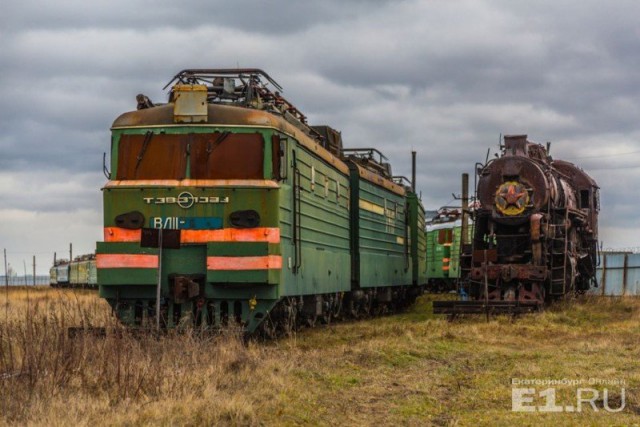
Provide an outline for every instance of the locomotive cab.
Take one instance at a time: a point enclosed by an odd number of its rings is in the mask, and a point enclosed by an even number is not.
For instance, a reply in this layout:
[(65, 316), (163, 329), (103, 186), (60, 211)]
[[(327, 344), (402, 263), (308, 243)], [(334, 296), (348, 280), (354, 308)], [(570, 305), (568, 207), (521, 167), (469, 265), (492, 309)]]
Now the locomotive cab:
[[(112, 126), (111, 178), (104, 187), (104, 241), (97, 244), (97, 263), (100, 292), (111, 304), (119, 318), (126, 323), (144, 325), (155, 317), (156, 305), (160, 302), (160, 315), (164, 326), (175, 326), (190, 312), (197, 324), (223, 324), (232, 318), (242, 324), (259, 323), (278, 296), (277, 286), (281, 281), (282, 257), (280, 245), (280, 186), (287, 173), (287, 134), (276, 129), (268, 114), (232, 106), (201, 103), (203, 92), (194, 85), (186, 92), (183, 84), (171, 93), (172, 103), (143, 108), (120, 116)], [(155, 298), (159, 282), (161, 298)], [(252, 121), (257, 126), (245, 126)]]

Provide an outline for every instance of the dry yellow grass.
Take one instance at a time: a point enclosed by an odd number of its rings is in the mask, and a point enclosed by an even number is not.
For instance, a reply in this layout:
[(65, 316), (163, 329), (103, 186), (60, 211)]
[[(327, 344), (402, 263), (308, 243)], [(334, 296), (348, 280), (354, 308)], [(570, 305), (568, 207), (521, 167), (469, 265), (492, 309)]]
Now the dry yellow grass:
[[(158, 338), (110, 334), (106, 338), (84, 337), (69, 340), (65, 333), (68, 326), (86, 325), (115, 327), (106, 304), (90, 291), (33, 290), (11, 289), (8, 308), (0, 296), (0, 422), (7, 424), (55, 425), (434, 425), (634, 425), (640, 416), (640, 347), (640, 301), (633, 299), (588, 299), (557, 306), (541, 314), (522, 317), (515, 322), (503, 316), (486, 322), (481, 316), (451, 322), (431, 316), (429, 298), (425, 297), (406, 314), (309, 330), (273, 342), (244, 344), (232, 330), (215, 337), (201, 338), (192, 333), (172, 334)], [(623, 379), (626, 383), (626, 410), (614, 414), (585, 405), (583, 413), (524, 413), (511, 411), (512, 379)], [(576, 386), (558, 386), (557, 404), (575, 403)], [(618, 398), (620, 387), (609, 387)], [(545, 403), (539, 396), (535, 402), (539, 405)]]

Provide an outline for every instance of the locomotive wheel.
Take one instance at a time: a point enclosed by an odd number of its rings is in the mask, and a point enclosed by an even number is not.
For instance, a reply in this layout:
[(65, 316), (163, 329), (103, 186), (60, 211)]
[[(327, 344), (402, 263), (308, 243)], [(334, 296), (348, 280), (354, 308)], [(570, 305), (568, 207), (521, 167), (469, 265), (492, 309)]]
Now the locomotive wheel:
[(322, 324), (328, 325), (330, 324), (333, 317), (332, 313), (333, 312), (329, 311), (324, 314), (321, 317)]
[(377, 317), (378, 316), (384, 316), (390, 314), (390, 312), (389, 307), (387, 303), (376, 303), (375, 306), (373, 310), (373, 315)]
[(337, 319), (341, 319), (342, 313), (342, 300), (340, 300), (340, 302), (335, 306), (331, 312), (331, 314), (332, 318)]
[(290, 335), (295, 332), (299, 331), (302, 328), (301, 317), (298, 311), (298, 307), (295, 299), (287, 298), (287, 303), (284, 307), (285, 313), (283, 320), (283, 329), (285, 334)]
[(265, 338), (270, 339), (275, 339), (277, 336), (277, 326), (270, 316), (266, 316), (268, 317), (261, 323), (261, 332)]
[(310, 328), (314, 328), (318, 319), (318, 316), (315, 312), (314, 314), (308, 315), (306, 317), (306, 325)]
[(335, 319), (337, 320), (341, 318), (342, 311), (343, 299), (339, 294), (336, 294), (335, 300), (329, 310), (331, 318), (331, 319)]
[(299, 331), (298, 322), (298, 316), (297, 316), (295, 311), (293, 311), (289, 313), (289, 315), (284, 319), (283, 320), (283, 329), (285, 334), (290, 335), (295, 332)]

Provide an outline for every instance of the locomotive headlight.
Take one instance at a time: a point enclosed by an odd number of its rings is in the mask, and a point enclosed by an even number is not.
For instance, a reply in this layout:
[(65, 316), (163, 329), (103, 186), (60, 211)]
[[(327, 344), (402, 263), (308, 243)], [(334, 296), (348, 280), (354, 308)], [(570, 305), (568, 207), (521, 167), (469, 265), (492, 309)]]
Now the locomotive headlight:
[(521, 214), (526, 208), (529, 202), (529, 195), (527, 189), (523, 184), (516, 181), (507, 181), (500, 186), (496, 192), (495, 199), (495, 206), (502, 214), (512, 216)]

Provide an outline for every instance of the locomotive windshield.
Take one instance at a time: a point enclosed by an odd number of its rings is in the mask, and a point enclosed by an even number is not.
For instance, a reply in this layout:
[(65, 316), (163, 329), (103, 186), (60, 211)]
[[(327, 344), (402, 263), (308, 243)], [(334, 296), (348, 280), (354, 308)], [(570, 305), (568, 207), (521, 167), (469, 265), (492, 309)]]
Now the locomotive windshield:
[(116, 180), (168, 179), (264, 179), (264, 140), (260, 133), (241, 133), (221, 132), (201, 134), (155, 134), (148, 131), (146, 134), (122, 135), (119, 142)]

